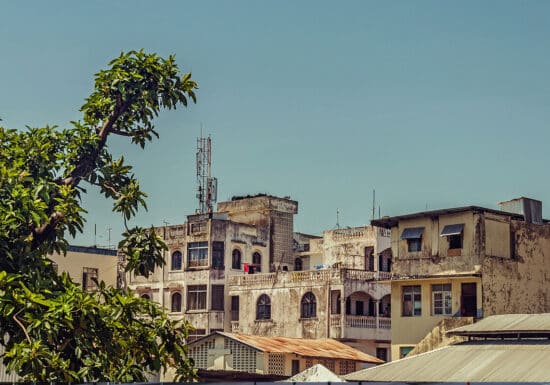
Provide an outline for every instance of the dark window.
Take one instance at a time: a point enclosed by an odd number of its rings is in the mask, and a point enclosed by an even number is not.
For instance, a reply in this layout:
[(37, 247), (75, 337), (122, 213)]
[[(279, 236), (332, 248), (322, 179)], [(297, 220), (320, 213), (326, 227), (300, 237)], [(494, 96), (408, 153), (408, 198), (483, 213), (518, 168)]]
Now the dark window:
[(224, 285), (212, 285), (211, 296), (212, 294), (211, 302), (211, 306), (212, 310), (224, 310)]
[(182, 253), (179, 251), (175, 251), (172, 253), (171, 262), (171, 270), (181, 270), (182, 268)]
[(188, 243), (187, 250), (188, 250), (187, 255), (188, 267), (204, 266), (208, 266), (208, 242), (192, 242)]
[(239, 319), (239, 296), (231, 296), (231, 320), (234, 321), (238, 321)]
[(297, 258), (295, 259), (295, 263), (294, 270), (297, 271), (301, 271), (303, 267), (302, 263), (302, 259), (301, 258)]
[(241, 267), (241, 251), (238, 249), (234, 249), (232, 252), (232, 269), (240, 269)]
[(177, 292), (176, 292), (172, 294), (171, 299), (171, 311), (174, 312), (180, 312), (181, 310), (182, 302), (182, 298), (181, 293)]
[(461, 316), (466, 317), (468, 316), (475, 317), (477, 316), (477, 294), (476, 283), (461, 283)]
[(140, 297), (144, 299), (150, 300), (151, 298), (149, 294), (147, 293), (145, 293), (140, 296)]
[(387, 348), (376, 348), (376, 357), (384, 361), (387, 361)]
[(206, 285), (188, 285), (187, 300), (187, 310), (197, 310), (206, 309)]
[(315, 296), (312, 292), (308, 292), (302, 297), (301, 304), (301, 318), (315, 318), (316, 316), (316, 300)]
[(89, 291), (93, 291), (97, 290), (98, 269), (96, 268), (91, 268), (85, 267), (83, 268), (82, 279), (82, 284), (83, 290)]
[(356, 315), (363, 315), (364, 313), (364, 302), (362, 301), (356, 301), (355, 306), (356, 304)]
[(366, 315), (372, 316), (376, 316), (375, 312), (376, 310), (376, 305), (375, 301), (371, 298), (369, 298), (368, 303), (368, 314)]
[(403, 286), (402, 309), (402, 316), (421, 316), (421, 287), (418, 285), (415, 286)]
[(254, 252), (252, 258), (252, 263), (254, 267), (254, 272), (261, 272), (261, 254), (258, 252)]
[(366, 270), (370, 271), (374, 271), (374, 248), (372, 247), (365, 247), (364, 250), (365, 262)]
[(462, 234), (456, 234), (458, 235), (454, 235), (448, 236), (449, 248), (450, 249), (462, 249)]
[(224, 242), (221, 242), (216, 241), (212, 242), (212, 268), (217, 269), (223, 269), (224, 267)]
[(292, 360), (291, 363), (291, 374), (294, 375), (299, 373), (300, 371), (300, 361), (298, 360)]
[(351, 301), (350, 297), (348, 297), (346, 298), (345, 309), (345, 314), (347, 315), (351, 315)]
[(257, 302), (256, 311), (256, 319), (259, 320), (266, 319), (270, 319), (271, 317), (271, 305), (270, 298), (266, 294), (262, 294), (259, 298)]
[(412, 239), (407, 239), (408, 248), (408, 252), (416, 252), (421, 251), (421, 238), (410, 238)]

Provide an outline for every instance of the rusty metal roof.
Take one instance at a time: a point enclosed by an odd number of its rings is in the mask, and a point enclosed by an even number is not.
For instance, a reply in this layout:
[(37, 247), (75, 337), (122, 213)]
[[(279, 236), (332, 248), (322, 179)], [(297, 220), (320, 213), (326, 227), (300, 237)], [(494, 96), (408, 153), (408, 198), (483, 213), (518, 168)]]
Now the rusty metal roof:
[(550, 342), (547, 338), (543, 340), (487, 341), (472, 341), (446, 347), (356, 372), (343, 376), (348, 381), (409, 382), (550, 382), (550, 371), (547, 366), (550, 361)]
[(451, 330), (446, 334), (453, 335), (477, 337), (493, 337), (497, 336), (502, 337), (534, 337), (550, 336), (550, 313), (542, 314), (517, 314), (495, 315), (484, 318), (478, 322)]
[(379, 364), (384, 363), (384, 361), (342, 343), (333, 339), (307, 339), (283, 337), (270, 337), (224, 332), (214, 332), (216, 333), (243, 343), (257, 350), (272, 353), (293, 353), (303, 357), (307, 357), (333, 359), (342, 359), (375, 364)]

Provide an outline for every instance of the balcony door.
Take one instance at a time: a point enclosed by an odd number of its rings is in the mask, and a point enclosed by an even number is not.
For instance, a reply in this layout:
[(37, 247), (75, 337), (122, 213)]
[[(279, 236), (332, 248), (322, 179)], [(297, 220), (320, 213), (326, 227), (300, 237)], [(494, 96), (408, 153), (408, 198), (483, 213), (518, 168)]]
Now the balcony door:
[(466, 317), (477, 317), (477, 294), (476, 283), (462, 283), (461, 288), (461, 316)]

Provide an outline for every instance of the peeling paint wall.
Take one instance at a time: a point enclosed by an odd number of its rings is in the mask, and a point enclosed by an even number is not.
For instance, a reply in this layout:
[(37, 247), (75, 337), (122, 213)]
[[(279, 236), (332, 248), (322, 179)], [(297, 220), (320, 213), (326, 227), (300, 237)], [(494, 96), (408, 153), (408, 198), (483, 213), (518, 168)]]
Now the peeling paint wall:
[(550, 257), (550, 224), (541, 225), (531, 224), (520, 221), (512, 221), (509, 229), (503, 228), (496, 238), (504, 242), (511, 237), (513, 241), (506, 244), (515, 246), (511, 257), (495, 257), (487, 255), (483, 260), (482, 273), (482, 281), (484, 297), (483, 308), (484, 316), (510, 313), (543, 313), (550, 312), (550, 265), (547, 261)]

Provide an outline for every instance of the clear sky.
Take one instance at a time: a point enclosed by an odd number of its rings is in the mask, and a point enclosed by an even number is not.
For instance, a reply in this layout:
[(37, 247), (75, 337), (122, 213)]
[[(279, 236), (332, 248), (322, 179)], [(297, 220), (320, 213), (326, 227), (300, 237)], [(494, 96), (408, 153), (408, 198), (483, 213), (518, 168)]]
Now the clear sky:
[[(295, 231), (318, 233), (336, 226), (336, 210), (340, 209), (340, 226), (357, 226), (370, 222), (373, 188), (382, 215), (396, 215), (431, 209), (473, 204), (496, 208), (496, 202), (525, 195), (542, 200), (545, 217), (550, 217), (550, 186), (548, 152), (550, 141), (550, 1), (216, 1), (4, 1), (0, 2), (0, 117), (4, 126), (14, 128), (52, 124), (63, 126), (81, 117), (78, 110), (93, 87), (93, 75), (122, 51), (141, 48), (164, 55), (174, 53), (182, 71), (191, 71), (199, 84), (198, 103), (189, 108), (163, 112), (156, 123), (162, 138), (142, 151), (118, 139), (110, 141), (111, 150), (132, 162), (143, 189), (149, 194), (149, 211), (140, 213), (134, 223), (147, 226), (182, 223), (196, 208), (195, 149), (201, 126), (213, 139), (213, 173), (219, 180), (219, 200), (262, 192), (298, 199), (299, 212), (295, 219)], [(110, 212), (110, 206), (92, 192), (83, 202), (89, 211), (86, 232), (73, 243), (88, 245), (94, 243), (93, 226), (97, 223), (97, 244), (106, 245), (110, 226), (113, 244), (122, 230), (122, 221)]]

